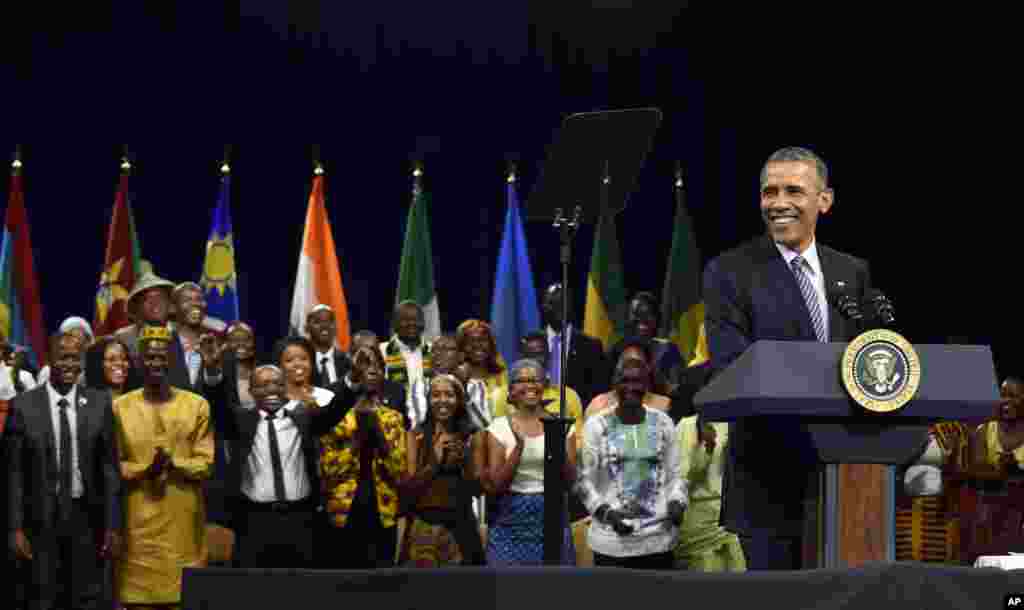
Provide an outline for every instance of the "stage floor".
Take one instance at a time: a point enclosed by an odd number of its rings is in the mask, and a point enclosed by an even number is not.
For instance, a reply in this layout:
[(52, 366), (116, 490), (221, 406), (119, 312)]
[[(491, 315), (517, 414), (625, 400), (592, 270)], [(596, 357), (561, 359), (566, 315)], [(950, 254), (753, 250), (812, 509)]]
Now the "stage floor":
[(494, 609), (538, 610), (557, 607), (564, 610), (694, 608), (706, 603), (708, 610), (754, 608), (823, 610), (829, 608), (880, 610), (888, 608), (922, 610), (1004, 609), (1007, 595), (1024, 593), (1024, 571), (1006, 571), (989, 568), (948, 567), (909, 563), (875, 563), (857, 569), (709, 574), (686, 572), (644, 572), (604, 568), (466, 568), (431, 570), (387, 570), (378, 572), (215, 569), (185, 570), (183, 597), (183, 610), (297, 610), (309, 608), (357, 608), (361, 610), (419, 609)]

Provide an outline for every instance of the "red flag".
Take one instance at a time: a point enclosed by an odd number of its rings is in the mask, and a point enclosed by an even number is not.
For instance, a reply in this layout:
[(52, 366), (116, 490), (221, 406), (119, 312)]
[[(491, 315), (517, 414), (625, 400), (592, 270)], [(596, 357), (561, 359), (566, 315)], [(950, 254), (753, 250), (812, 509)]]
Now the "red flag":
[(127, 298), (140, 272), (140, 251), (129, 200), (128, 173), (123, 173), (119, 181), (108, 238), (104, 266), (100, 277), (98, 290), (96, 296), (96, 309), (93, 327), (96, 336), (108, 335), (131, 324), (127, 311)]
[(25, 206), (22, 179), (18, 165), (12, 173), (11, 186), (0, 248), (0, 330), (7, 340), (30, 348), (37, 365), (41, 367), (47, 362), (47, 337), (45, 331), (38, 279), (35, 274), (27, 211)]

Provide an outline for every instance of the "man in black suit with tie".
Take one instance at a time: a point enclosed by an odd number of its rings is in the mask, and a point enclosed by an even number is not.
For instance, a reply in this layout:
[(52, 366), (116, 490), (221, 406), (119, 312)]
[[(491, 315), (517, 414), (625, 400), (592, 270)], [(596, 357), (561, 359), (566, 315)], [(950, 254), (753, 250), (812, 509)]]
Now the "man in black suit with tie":
[[(828, 184), (827, 166), (814, 152), (800, 148), (784, 148), (770, 156), (760, 175), (760, 209), (768, 233), (721, 255), (709, 263), (704, 274), (705, 321), (713, 374), (722, 371), (757, 340), (777, 340), (836, 342), (852, 339), (860, 330), (831, 304), (828, 294), (841, 292), (860, 302), (872, 287), (867, 262), (832, 249), (816, 241), (817, 219), (831, 209), (834, 195)], [(818, 496), (817, 458), (804, 428), (794, 423), (759, 420), (736, 421), (731, 432), (723, 508), (723, 525), (740, 536), (750, 569), (799, 569), (800, 565), (807, 508)]]
[(335, 312), (327, 305), (321, 304), (314, 307), (306, 317), (306, 332), (316, 351), (315, 373), (313, 377), (314, 385), (326, 388), (342, 380), (348, 373), (351, 368), (351, 362), (348, 354), (337, 348), (337, 329)]
[(213, 402), (215, 426), (233, 446), (229, 485), (234, 511), (234, 529), (238, 536), (238, 566), (248, 568), (313, 568), (314, 564), (316, 514), (320, 493), (318, 437), (334, 427), (355, 404), (359, 391), (358, 380), (344, 379), (332, 386), (335, 396), (325, 408), (286, 399), (284, 373), (274, 364), (256, 367), (252, 374), (250, 391), (256, 403), (256, 409), (246, 409), (223, 400)]
[[(608, 390), (610, 383), (611, 368), (608, 363), (600, 341), (581, 332), (570, 322), (566, 322), (566, 339), (569, 344), (568, 357), (569, 368), (567, 380), (567, 385), (575, 389), (581, 398), (583, 408), (586, 408), (594, 397)], [(543, 294), (541, 307), (546, 333), (548, 337), (550, 358), (548, 366), (548, 374), (551, 385), (558, 387), (560, 380), (560, 335), (563, 325), (563, 290), (560, 282), (549, 286)]]
[(7, 528), (11, 550), (23, 562), (27, 604), (29, 610), (72, 609), (98, 609), (105, 600), (105, 583), (121, 525), (120, 475), (110, 394), (76, 385), (82, 368), (81, 345), (75, 337), (65, 334), (58, 340), (49, 382), (15, 398), (4, 439), (7, 463)]

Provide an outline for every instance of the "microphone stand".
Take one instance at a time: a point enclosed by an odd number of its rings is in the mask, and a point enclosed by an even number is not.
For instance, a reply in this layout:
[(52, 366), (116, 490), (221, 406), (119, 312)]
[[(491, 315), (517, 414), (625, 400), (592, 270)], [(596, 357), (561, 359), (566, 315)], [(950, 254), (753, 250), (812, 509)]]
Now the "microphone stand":
[(565, 416), (568, 363), (568, 326), (570, 286), (569, 281), (569, 271), (572, 258), (572, 243), (581, 221), (582, 208), (577, 206), (571, 219), (565, 216), (561, 208), (556, 209), (553, 227), (560, 232), (560, 260), (562, 268), (562, 323), (560, 331), (560, 377), (559, 382), (560, 407), (558, 416), (546, 415), (542, 418), (544, 429), (545, 461), (544, 478), (545, 482), (544, 507), (544, 562), (549, 565), (558, 565), (562, 563), (564, 529), (567, 525), (568, 491), (563, 480), (563, 475), (566, 458), (566, 438), (569, 427), (574, 420)]

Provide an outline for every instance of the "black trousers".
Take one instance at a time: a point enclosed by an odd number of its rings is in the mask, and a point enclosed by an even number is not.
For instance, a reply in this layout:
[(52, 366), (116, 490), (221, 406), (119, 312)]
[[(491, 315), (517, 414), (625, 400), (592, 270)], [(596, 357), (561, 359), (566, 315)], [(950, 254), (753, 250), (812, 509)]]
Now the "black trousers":
[(745, 556), (748, 570), (801, 570), (802, 546), (802, 539), (798, 537), (775, 537), (759, 536), (753, 537), (740, 535), (739, 539)]
[(99, 537), (92, 524), (86, 504), (81, 501), (74, 501), (69, 522), (39, 531), (26, 533), (34, 559), (20, 562), (25, 586), (25, 609), (30, 610), (97, 610), (110, 603), (110, 562), (98, 559)]
[(616, 557), (604, 555), (594, 552), (594, 563), (595, 567), (615, 567), (628, 569), (647, 570), (674, 570), (674, 554), (670, 552), (628, 557)]
[(329, 556), (322, 558), (334, 569), (362, 570), (375, 569), (384, 569), (394, 567), (397, 548), (397, 530), (395, 526), (385, 528), (381, 524), (375, 496), (369, 493), (374, 491), (372, 487), (367, 490), (359, 489), (344, 527), (332, 529), (330, 549), (325, 551)]
[(261, 504), (243, 500), (240, 504), (243, 513), (240, 517), (241, 526), (238, 535), (238, 549), (237, 566), (243, 568), (314, 568), (314, 552), (316, 515), (314, 503), (309, 501), (287, 503)]

